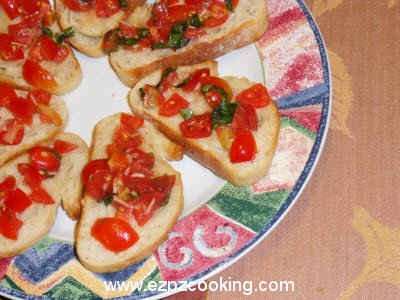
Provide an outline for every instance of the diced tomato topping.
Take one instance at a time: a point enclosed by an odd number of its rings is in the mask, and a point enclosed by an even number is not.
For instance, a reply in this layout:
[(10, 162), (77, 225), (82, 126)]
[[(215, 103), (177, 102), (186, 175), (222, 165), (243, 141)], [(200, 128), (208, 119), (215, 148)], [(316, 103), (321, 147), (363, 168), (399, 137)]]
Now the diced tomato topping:
[(45, 105), (49, 105), (51, 97), (52, 97), (51, 93), (48, 92), (44, 90), (38, 89), (40, 90), (33, 90), (28, 92), (27, 96), (27, 100), (31, 100), (35, 103), (41, 103)]
[(5, 237), (12, 240), (16, 240), (18, 239), (19, 231), (23, 224), (23, 222), (17, 218), (16, 213), (12, 210), (6, 209), (8, 210), (0, 210), (0, 233)]
[(229, 12), (226, 7), (227, 6), (213, 5), (211, 8), (210, 12), (210, 16), (204, 21), (204, 26), (210, 28), (217, 27), (223, 25), (228, 20), (229, 16)]
[(102, 18), (107, 18), (119, 12), (121, 9), (118, 3), (118, 0), (96, 0), (95, 5), (95, 12), (97, 17)]
[(40, 53), (44, 60), (52, 61), (56, 58), (58, 50), (58, 46), (54, 40), (48, 36), (42, 35), (40, 39)]
[(156, 177), (151, 179), (151, 185), (153, 189), (159, 192), (163, 195), (163, 201), (169, 196), (171, 192), (176, 180), (176, 176), (174, 175), (164, 175), (162, 176)]
[(52, 25), (56, 17), (56, 15), (54, 11), (53, 10), (49, 10), (48, 12), (43, 14), (42, 17), (42, 21), (43, 25), (48, 27)]
[(179, 114), (180, 110), (184, 109), (189, 107), (190, 103), (185, 99), (175, 92), (164, 104), (160, 107), (159, 112), (160, 115), (166, 117), (171, 117), (175, 115)]
[(22, 0), (20, 4), (22, 15), (27, 16), (31, 16), (37, 13), (41, 15), (46, 14), (51, 8), (50, 2), (47, 0)]
[(51, 107), (41, 103), (36, 103), (37, 110), (41, 116), (41, 118), (40, 116), (42, 122), (47, 123), (53, 124), (58, 127), (62, 125), (63, 122), (59, 114), (53, 109)]
[(144, 168), (151, 169), (154, 167), (155, 162), (155, 158), (153, 154), (147, 153), (137, 148), (133, 148), (128, 150), (127, 153), (131, 155), (133, 162), (133, 164), (143, 166)]
[(147, 107), (155, 107), (161, 105), (165, 102), (165, 98), (164, 97), (158, 89), (151, 85), (146, 84), (144, 90), (145, 93), (143, 98), (144, 106)]
[(163, 195), (156, 191), (149, 194), (140, 194), (139, 198), (137, 198), (133, 206), (133, 210), (132, 211), (137, 224), (141, 227), (147, 223), (151, 218), (163, 202)]
[(244, 129), (238, 133), (233, 141), (232, 145), (230, 149), (230, 162), (235, 163), (246, 162), (254, 160), (257, 153), (257, 146), (253, 135), (251, 131), (247, 129)]
[(211, 90), (205, 94), (206, 99), (211, 108), (213, 108), (217, 106), (220, 106), (221, 104), (222, 98), (223, 100), (223, 95), (219, 93), (219, 92), (215, 90)]
[(95, 223), (91, 229), (91, 235), (98, 241), (107, 249), (111, 251), (116, 253), (121, 252), (130, 248), (139, 240), (139, 236), (136, 231), (132, 228), (128, 222), (119, 218), (101, 218), (97, 219)]
[(142, 117), (134, 115), (130, 115), (125, 113), (122, 113), (121, 116), (121, 123), (126, 125), (132, 129), (136, 130), (140, 129), (143, 125), (144, 124), (144, 120)]
[(146, 38), (142, 38), (139, 42), (136, 47), (136, 50), (141, 51), (142, 49), (149, 48), (152, 44), (152, 42), (150, 38), (148, 37), (144, 37)]
[(10, 25), (8, 27), (9, 34), (13, 37), (15, 42), (21, 44), (25, 47), (31, 47), (35, 43), (36, 39), (41, 33), (40, 29), (42, 24), (41, 17), (37, 14), (30, 16), (25, 19), (19, 23)]
[(121, 152), (114, 153), (110, 158), (108, 162), (111, 172), (113, 172), (124, 171), (130, 164), (130, 162), (127, 156), (127, 155), (122, 152)]
[(256, 111), (252, 105), (243, 105), (236, 108), (231, 125), (231, 127), (234, 132), (238, 132), (242, 130), (243, 129), (247, 129), (255, 131), (258, 129), (258, 120)]
[(14, 38), (8, 34), (1, 33), (0, 36), (0, 58), (5, 61), (15, 61), (20, 60), (24, 58), (24, 53), (23, 51), (19, 45), (15, 44)]
[(271, 100), (271, 99), (266, 88), (261, 84), (256, 84), (243, 91), (236, 97), (236, 101), (243, 104), (250, 104), (255, 108), (261, 108), (266, 107), (270, 104)]
[(6, 198), (4, 202), (4, 205), (9, 209), (11, 209), (16, 212), (20, 213), (27, 209), (32, 203), (31, 199), (20, 189), (17, 188), (9, 194)]
[(149, 27), (154, 26), (158, 27), (159, 28), (163, 27), (169, 20), (168, 19), (168, 7), (166, 3), (162, 2), (158, 2), (153, 5), (152, 10), (152, 18), (150, 18), (147, 24)]
[(232, 89), (228, 83), (223, 79), (219, 77), (209, 76), (204, 76), (200, 78), (200, 82), (201, 86), (208, 85), (206, 84), (212, 85), (216, 87), (218, 87), (222, 89), (227, 93), (228, 99), (229, 100), (231, 100), (233, 95), (232, 90)]
[[(212, 4), (214, 4), (222, 6), (226, 6), (226, 0), (211, 0)], [(233, 8), (236, 8), (239, 2), (239, 0), (230, 0), (232, 4)], [(197, 1), (202, 1), (200, 0), (194, 0)]]
[(8, 17), (12, 20), (14, 20), (18, 15), (19, 17), (18, 6), (19, 0), (0, 0), (0, 6), (2, 6)]
[(62, 1), (66, 7), (67, 7), (71, 10), (79, 12), (84, 12), (89, 11), (92, 7), (94, 3), (94, 0), (62, 0)]
[(62, 154), (68, 153), (79, 148), (79, 146), (75, 144), (62, 140), (56, 140), (54, 144), (53, 148), (57, 153)]
[(44, 69), (37, 63), (29, 59), (27, 59), (24, 64), (23, 66), (22, 75), (23, 73), (23, 78), (30, 84), (35, 87), (40, 88), (53, 88), (57, 86), (57, 84), (52, 74), (48, 71)]
[(0, 199), (3, 198), (4, 195), (9, 193), (14, 189), (16, 182), (15, 177), (11, 176), (7, 176), (1, 183), (0, 181)]
[(63, 45), (59, 47), (58, 46), (58, 50), (55, 58), (54, 61), (59, 64), (65, 60), (68, 56), (69, 54), (69, 50), (67, 46)]
[(36, 110), (36, 107), (33, 101), (29, 99), (27, 100), (21, 97), (17, 97), (19, 98), (13, 100), (8, 103), (6, 107), (10, 110), (19, 121), (30, 126), (32, 125), (33, 120), (33, 116)]
[(218, 138), (221, 145), (225, 150), (229, 150), (231, 148), (232, 142), (235, 136), (234, 132), (232, 130), (229, 126), (223, 125), (221, 125), (216, 128), (216, 133)]
[(69, 49), (64, 45), (59, 47), (54, 40), (44, 35), (42, 35), (39, 40), (35, 45), (35, 46), (30, 49), (28, 54), (29, 58), (38, 63), (44, 60), (50, 61), (54, 61), (58, 64), (62, 62), (67, 58), (69, 54)]
[(38, 146), (34, 147), (29, 150), (29, 154), (32, 162), (32, 165), (37, 167), (37, 168), (41, 170), (45, 170), (48, 172), (57, 172), (59, 169), (61, 165), (60, 160), (61, 162), (61, 155), (53, 149), (48, 147), (42, 146)]
[(191, 39), (195, 39), (205, 35), (208, 33), (203, 29), (201, 28), (188, 28), (183, 35), (183, 38)]
[(205, 68), (197, 71), (193, 74), (191, 80), (181, 89), (186, 92), (191, 92), (195, 89), (199, 82), (201, 77), (205, 74), (208, 78), (210, 75), (210, 70), (209, 68)]
[(160, 87), (159, 86), (159, 91), (162, 93), (164, 93), (169, 89), (174, 86), (175, 82), (179, 79), (177, 72), (171, 72), (173, 73), (169, 73), (167, 77), (163, 80)]
[(49, 195), (45, 189), (41, 188), (36, 188), (38, 189), (33, 190), (29, 196), (29, 197), (33, 202), (46, 205), (54, 204), (55, 202), (53, 198)]
[(141, 136), (138, 134), (137, 130), (135, 130), (131, 128), (124, 124), (121, 124), (116, 131), (114, 137), (114, 142), (116, 146), (124, 150), (137, 147), (141, 144), (142, 140)]
[(103, 51), (107, 52), (107, 53), (116, 51), (118, 49), (118, 45), (120, 38), (118, 34), (117, 30), (109, 30), (105, 35), (102, 43), (102, 47)]
[(0, 144), (7, 145), (16, 145), (20, 144), (24, 136), (24, 128), (22, 123), (16, 119), (12, 119), (8, 121), (7, 121), (4, 127), (0, 129)]
[(198, 9), (198, 7), (197, 6), (187, 5), (176, 5), (169, 7), (168, 12), (169, 17), (172, 22), (177, 22), (185, 20), (197, 13)]
[(14, 89), (9, 85), (5, 83), (0, 83), (0, 107), (4, 107), (8, 105), (7, 104), (18, 99), (18, 97), (16, 94)]
[(86, 192), (90, 195), (96, 200), (100, 200), (105, 197), (111, 194), (113, 190), (113, 179), (114, 179), (112, 174), (111, 171), (110, 171), (99, 170), (94, 172), (94, 173), (90, 175), (86, 184)]
[(104, 171), (111, 172), (110, 168), (108, 164), (108, 159), (100, 159), (96, 160), (93, 160), (88, 162), (83, 169), (81, 175), (82, 180), (85, 185), (88, 181), (90, 176), (94, 174), (97, 171)]
[(38, 168), (30, 164), (22, 163), (21, 163), (17, 165), (17, 168), (19, 172), (24, 178), (24, 183), (30, 187), (33, 190), (39, 189), (41, 186), (42, 179), (45, 177), (41, 175)]
[(131, 26), (123, 22), (120, 24), (119, 30), (120, 28), (120, 34), (125, 37), (129, 38), (133, 38), (138, 36), (138, 34), (137, 29), (133, 26)]
[(191, 118), (188, 119), (181, 123), (180, 124), (180, 128), (184, 137), (197, 139), (198, 138), (205, 138), (211, 136), (212, 132), (212, 123), (211, 114), (202, 114), (200, 115), (196, 115)]

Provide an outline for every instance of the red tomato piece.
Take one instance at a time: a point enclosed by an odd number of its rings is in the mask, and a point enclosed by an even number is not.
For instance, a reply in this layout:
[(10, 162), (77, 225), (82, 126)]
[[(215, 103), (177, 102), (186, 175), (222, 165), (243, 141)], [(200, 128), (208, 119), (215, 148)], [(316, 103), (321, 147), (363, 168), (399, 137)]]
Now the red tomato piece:
[(258, 129), (258, 120), (256, 111), (253, 106), (249, 105), (244, 105), (236, 108), (234, 115), (232, 120), (231, 127), (234, 132), (238, 132), (242, 130), (243, 129), (247, 129), (255, 131)]
[(28, 54), (28, 58), (34, 61), (35, 62), (40, 63), (43, 59), (43, 58), (40, 51), (41, 49), (41, 45), (40, 43), (36, 43), (29, 51)]
[(211, 90), (211, 91), (205, 94), (206, 99), (211, 108), (213, 108), (217, 106), (220, 106), (221, 104), (222, 98), (223, 100), (223, 95), (222, 95), (218, 92), (215, 90)]
[(29, 154), (32, 162), (32, 165), (37, 167), (37, 168), (41, 170), (45, 170), (48, 172), (57, 172), (59, 169), (61, 165), (60, 160), (61, 162), (61, 155), (53, 149), (48, 147), (42, 146), (38, 146), (34, 147), (29, 150)]
[(156, 177), (151, 179), (151, 187), (155, 190), (159, 192), (163, 195), (163, 201), (169, 196), (171, 192), (176, 180), (176, 176), (174, 175), (164, 175), (162, 176)]
[(68, 56), (69, 54), (69, 50), (67, 46), (63, 45), (59, 47), (58, 46), (58, 50), (55, 58), (54, 61), (59, 64), (63, 62)]
[(185, 20), (197, 13), (198, 9), (198, 7), (197, 6), (187, 5), (177, 5), (169, 7), (168, 11), (168, 15), (171, 21), (173, 22), (177, 22)]
[(0, 131), (0, 144), (7, 145), (16, 145), (20, 144), (24, 136), (24, 128), (22, 123), (16, 119), (10, 119)]
[(243, 104), (250, 104), (255, 108), (261, 108), (266, 107), (270, 104), (271, 100), (271, 99), (266, 88), (261, 84), (256, 84), (243, 91), (236, 97), (236, 101)]
[(17, 0), (0, 0), (0, 6), (2, 6), (7, 15), (10, 19), (10, 20), (14, 20), (15, 18), (19, 16), (18, 7), (19, 1)]
[(9, 34), (13, 37), (15, 42), (21, 44), (25, 47), (31, 47), (36, 42), (36, 38), (40, 35), (41, 24), (42, 24), (41, 18), (38, 14), (34, 14), (36, 15), (30, 16), (19, 23), (10, 25), (8, 26), (8, 30)]
[(204, 76), (200, 78), (200, 82), (201, 86), (208, 85), (206, 84), (212, 85), (216, 87), (218, 87), (222, 89), (227, 93), (229, 102), (231, 100), (233, 95), (232, 90), (232, 89), (228, 83), (223, 79), (218, 77), (210, 76), (208, 76), (204, 77)]
[(0, 58), (5, 61), (15, 61), (20, 60), (24, 58), (24, 53), (22, 49), (14, 44), (13, 45), (14, 39), (14, 38), (8, 34), (1, 33), (0, 36)]
[(79, 146), (75, 144), (67, 142), (63, 140), (56, 140), (54, 144), (53, 148), (57, 153), (62, 154), (68, 153), (79, 148)]
[(38, 103), (36, 104), (37, 112), (41, 115), (40, 118), (43, 123), (48, 123), (53, 124), (59, 127), (60, 126), (61, 126), (63, 122), (59, 114), (53, 109), (49, 106), (45, 105), (41, 103)]
[(158, 89), (151, 85), (146, 84), (144, 90), (145, 93), (143, 98), (144, 106), (147, 107), (155, 107), (161, 105), (165, 102), (165, 98), (164, 97)]
[(125, 37), (129, 38), (133, 38), (138, 36), (138, 34), (137, 29), (133, 26), (131, 26), (126, 23), (122, 22), (120, 25), (119, 30), (120, 28), (120, 34)]
[(8, 209), (6, 210), (0, 210), (0, 233), (5, 237), (12, 240), (17, 240), (18, 238), (19, 231), (23, 224), (23, 222), (17, 218), (16, 213), (13, 211)]
[[(222, 6), (226, 6), (226, 0), (211, 0), (212, 4), (214, 4)], [(231, 0), (231, 2), (233, 6), (233, 8), (236, 8), (239, 2), (239, 0)]]
[(119, 218), (101, 218), (97, 219), (95, 223), (91, 229), (91, 235), (104, 246), (107, 250), (118, 253), (128, 249), (134, 245), (139, 239), (139, 236), (136, 231), (132, 228), (128, 222)]
[(144, 120), (142, 117), (134, 115), (130, 115), (125, 113), (122, 113), (121, 116), (121, 123), (126, 125), (131, 128), (136, 130), (140, 129), (143, 125), (144, 124)]
[(163, 201), (163, 195), (157, 191), (152, 193), (143, 195), (141, 194), (135, 201), (132, 212), (137, 223), (141, 227), (149, 221), (156, 211), (159, 208)]
[(159, 90), (162, 94), (166, 92), (169, 89), (174, 86), (175, 82), (179, 79), (178, 74), (175, 72), (171, 72), (173, 73), (169, 73), (167, 77), (161, 82), (161, 86), (160, 86)]
[(89, 176), (88, 180), (86, 184), (86, 192), (90, 195), (96, 200), (100, 200), (105, 197), (111, 194), (113, 190), (113, 176), (111, 172), (110, 171), (98, 170)]
[(155, 26), (159, 28), (163, 27), (168, 21), (169, 23), (168, 14), (168, 7), (166, 3), (160, 1), (160, 2), (155, 3), (152, 8), (152, 17), (148, 20), (147, 24), (149, 27), (154, 26)]
[(21, 97), (11, 101), (7, 104), (7, 107), (14, 115), (19, 121), (30, 126), (32, 125), (33, 120), (33, 116), (36, 110), (36, 107), (32, 100), (28, 99), (28, 101)]
[(253, 135), (251, 131), (247, 129), (244, 129), (238, 133), (234, 139), (232, 145), (230, 149), (230, 162), (235, 163), (246, 162), (254, 160), (257, 153), (257, 146)]
[(108, 159), (100, 159), (96, 160), (93, 160), (88, 162), (83, 169), (81, 175), (82, 180), (85, 185), (88, 181), (90, 176), (94, 174), (97, 171), (104, 171), (111, 172), (111, 171), (108, 164)]
[(38, 188), (34, 190), (33, 190), (29, 197), (33, 202), (46, 205), (54, 204), (55, 202), (53, 198), (49, 195), (47, 191), (42, 188)]
[(139, 42), (136, 47), (136, 50), (141, 51), (143, 49), (151, 47), (152, 43), (151, 39), (148, 37), (144, 37), (146, 38), (142, 38)]
[(14, 89), (9, 85), (5, 83), (1, 83), (0, 86), (0, 107), (8, 106), (7, 105), (7, 104), (18, 99), (18, 97), (16, 94)]
[(133, 176), (129, 175), (131, 176), (124, 176), (123, 179), (124, 184), (130, 191), (134, 191), (139, 192), (140, 195), (143, 195), (148, 194), (153, 192), (153, 190), (150, 185), (150, 178), (146, 177), (137, 177)]
[(11, 209), (16, 212), (20, 213), (27, 209), (32, 203), (31, 199), (20, 189), (17, 188), (9, 194), (6, 198), (4, 202), (4, 205), (9, 209)]
[(171, 117), (176, 115), (179, 114), (180, 110), (184, 109), (189, 107), (190, 103), (185, 99), (175, 92), (160, 108), (159, 111), (159, 115), (166, 117)]
[(226, 7), (227, 6), (214, 5), (211, 7), (210, 14), (211, 14), (204, 22), (204, 26), (210, 28), (217, 27), (223, 25), (228, 20), (229, 16), (229, 12)]
[(30, 84), (35, 87), (40, 88), (53, 88), (57, 86), (57, 84), (52, 74), (48, 71), (44, 69), (37, 63), (29, 59), (27, 59), (23, 65), (23, 71), (22, 69), (23, 78)]
[(221, 145), (225, 150), (229, 150), (231, 147), (233, 139), (235, 136), (235, 135), (232, 129), (228, 126), (224, 125), (221, 125), (216, 128), (216, 133), (218, 138)]
[(211, 114), (202, 114), (200, 115), (196, 115), (191, 118), (188, 119), (181, 123), (180, 124), (180, 128), (184, 137), (197, 139), (198, 138), (205, 138), (211, 136), (212, 132), (212, 123)]
[(108, 144), (106, 149), (108, 157), (110, 157), (115, 153), (123, 153), (125, 152), (121, 150), (121, 149), (116, 146), (112, 144)]
[(14, 188), (16, 183), (15, 177), (11, 176), (7, 176), (1, 183), (0, 181), (0, 199), (5, 195), (3, 194), (7, 194), (13, 191)]
[(45, 105), (49, 105), (51, 97), (52, 97), (51, 93), (48, 92), (44, 90), (38, 89), (40, 90), (33, 90), (28, 92), (27, 96), (27, 100), (31, 100), (35, 103), (41, 103)]
[(183, 38), (190, 39), (194, 39), (198, 38), (207, 34), (207, 33), (204, 29), (200, 28), (188, 28), (183, 35)]
[(186, 92), (191, 92), (195, 89), (199, 82), (201, 77), (205, 74), (208, 78), (210, 75), (210, 70), (209, 68), (205, 68), (203, 69), (197, 70), (192, 76), (190, 81), (181, 89)]
[(118, 0), (96, 0), (95, 5), (95, 12), (97, 17), (102, 18), (107, 18), (119, 12), (121, 9), (118, 3)]
[(155, 158), (153, 154), (151, 153), (146, 153), (138, 148), (134, 148), (127, 151), (128, 154), (132, 156), (133, 164), (143, 166), (144, 168), (151, 169), (154, 167), (155, 162)]
[(114, 153), (111, 157), (108, 162), (111, 172), (113, 172), (124, 171), (130, 164), (128, 157), (122, 152), (118, 153)]
[(89, 11), (92, 7), (94, 3), (94, 0), (62, 0), (62, 1), (66, 7), (67, 7), (71, 10), (79, 12), (84, 12)]
[(43, 58), (44, 59), (50, 61), (54, 61), (57, 55), (58, 50), (58, 46), (54, 40), (48, 36), (42, 35), (40, 38), (40, 53)]
[(42, 15), (48, 12), (51, 8), (50, 2), (47, 0), (24, 0), (20, 2), (21, 4), (21, 11), (24, 16), (31, 16), (35, 14), (36, 13), (40, 13), (38, 14)]
[(121, 124), (116, 131), (114, 137), (114, 144), (118, 147), (124, 150), (137, 147), (141, 145), (142, 139), (139, 133), (131, 128), (124, 124)]
[(18, 172), (24, 177), (24, 183), (27, 185), (33, 190), (39, 189), (41, 187), (42, 179), (44, 179), (47, 177), (42, 176), (39, 172), (38, 168), (30, 164), (22, 163), (21, 163), (17, 165)]

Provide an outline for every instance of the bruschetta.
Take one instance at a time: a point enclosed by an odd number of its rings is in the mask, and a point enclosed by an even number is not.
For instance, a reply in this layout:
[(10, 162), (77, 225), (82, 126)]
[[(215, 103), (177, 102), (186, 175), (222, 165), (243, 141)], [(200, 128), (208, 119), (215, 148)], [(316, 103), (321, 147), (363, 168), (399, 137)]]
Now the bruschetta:
[(0, 84), (0, 166), (10, 159), (20, 154), (30, 148), (40, 143), (49, 139), (65, 127), (68, 119), (68, 113), (66, 105), (62, 99), (43, 90), (33, 90), (28, 92), (24, 91), (16, 90), (7, 84)]
[(80, 213), (80, 200), (82, 185), (80, 174), (88, 159), (88, 149), (86, 144), (76, 135), (69, 133), (60, 133), (51, 140), (31, 148), (24, 154), (8, 162), (0, 168), (0, 258), (13, 256), (22, 253), (34, 245), (48, 234), (55, 220), (58, 207), (62, 204), (68, 215), (76, 219)]
[(28, 90), (39, 88), (57, 95), (62, 95), (76, 88), (80, 83), (82, 76), (81, 68), (72, 50), (65, 41), (74, 35), (72, 27), (61, 31), (51, 6), (48, 0), (28, 0), (24, 1), (0, 1), (0, 82), (5, 82), (16, 88)]
[(158, 133), (152, 125), (140, 117), (123, 113), (111, 116), (99, 122), (94, 130), (89, 163), (83, 168), (82, 179), (85, 184), (85, 191), (81, 218), (77, 226), (76, 247), (79, 260), (89, 270), (100, 273), (117, 271), (127, 267), (151, 254), (154, 249), (167, 238), (168, 233), (177, 220), (183, 208), (183, 188), (180, 174), (171, 167), (161, 156), (173, 160), (182, 159), (182, 149)]
[(268, 22), (267, 2), (255, 0), (184, 0), (176, 1), (158, 0), (154, 4), (137, 7), (117, 29), (107, 33), (103, 42), (103, 48), (111, 53), (110, 58), (111, 65), (122, 82), (131, 88), (143, 77), (159, 69), (182, 65), (190, 65), (214, 59), (224, 54), (252, 43), (261, 38), (267, 30)]
[(266, 89), (261, 83), (253, 83), (245, 78), (226, 77), (222, 78), (218, 77), (217, 62), (207, 62), (199, 65), (165, 69), (158, 71), (142, 79), (131, 91), (129, 97), (129, 104), (134, 113), (143, 117), (153, 123), (161, 132), (175, 143), (181, 145), (185, 153), (219, 176), (238, 186), (244, 186), (253, 184), (267, 173), (276, 149), (280, 124), (279, 114), (277, 106), (270, 98)]

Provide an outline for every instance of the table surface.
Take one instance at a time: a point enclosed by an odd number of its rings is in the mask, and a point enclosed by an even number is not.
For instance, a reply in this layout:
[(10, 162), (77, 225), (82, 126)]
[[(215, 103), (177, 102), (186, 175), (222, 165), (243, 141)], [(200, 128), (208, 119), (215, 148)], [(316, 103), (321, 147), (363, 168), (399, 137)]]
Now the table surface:
[(233, 265), (208, 280), (221, 280), (252, 281), (253, 287), (262, 281), (294, 281), (294, 292), (255, 292), (248, 298), (241, 292), (186, 292), (170, 297), (170, 299), (201, 299), (218, 300), (230, 297), (234, 299), (287, 299), (400, 299), (400, 97), (400, 0), (363, 1), (341, 0), (306, 0), (306, 4), (310, 8), (323, 35), (328, 52), (333, 82), (333, 108), (331, 122), (324, 150), (316, 169), (305, 190), (292, 209), (274, 231), (249, 253)]

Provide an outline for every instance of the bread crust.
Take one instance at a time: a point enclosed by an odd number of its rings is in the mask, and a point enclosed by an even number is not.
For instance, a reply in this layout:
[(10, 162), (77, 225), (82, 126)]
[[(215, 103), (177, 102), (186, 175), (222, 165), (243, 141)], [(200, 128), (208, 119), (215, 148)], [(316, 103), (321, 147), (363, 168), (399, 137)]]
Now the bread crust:
[[(53, 198), (56, 203), (49, 205), (45, 205), (34, 203), (18, 216), (24, 221), (24, 225), (21, 227), (19, 240), (15, 241), (10, 240), (0, 235), (0, 258), (11, 257), (22, 253), (33, 246), (47, 235), (50, 231), (54, 223), (59, 205), (62, 203), (66, 211), (69, 216), (77, 216), (80, 211), (80, 202), (79, 202), (82, 185), (75, 182), (71, 182), (71, 178), (80, 178), (80, 173), (81, 169), (78, 165), (83, 166), (88, 161), (88, 147), (84, 141), (74, 134), (70, 133), (60, 133), (51, 140), (40, 145), (48, 146), (52, 145), (56, 139), (61, 139), (78, 144), (80, 148), (74, 153), (64, 154), (63, 159), (67, 161), (61, 163), (60, 174), (55, 176), (50, 182), (43, 181), (43, 187)], [(16, 164), (29, 161), (28, 154), (26, 153), (8, 162), (0, 168), (0, 181), (10, 174), (16, 178), (18, 187), (26, 191), (30, 190), (23, 182), (22, 176), (18, 173)], [(67, 180), (70, 184), (68, 185), (64, 184)]]
[[(201, 43), (194, 41), (186, 47), (187, 50), (161, 58), (153, 62), (134, 68), (126, 68), (120, 65), (115, 57), (114, 53), (110, 53), (110, 62), (119, 79), (127, 86), (133, 88), (140, 79), (152, 73), (157, 70), (175, 66), (186, 65), (192, 65), (216, 58), (234, 50), (241, 48), (258, 40), (264, 35), (268, 27), (269, 22), (267, 9), (266, 8), (258, 19), (250, 19), (245, 22), (239, 27), (229, 32), (229, 34), (217, 39), (210, 37), (210, 41), (202, 42)], [(132, 54), (131, 59), (134, 59), (134, 54)]]
[[(159, 152), (160, 148), (147, 139), (148, 134), (142, 145), (146, 151), (153, 150), (156, 158), (156, 164), (153, 170), (155, 171), (157, 176), (165, 174), (175, 175), (176, 179), (175, 184), (172, 190), (168, 204), (158, 209), (153, 217), (143, 227), (139, 227), (134, 223), (134, 229), (139, 232), (140, 237), (139, 241), (129, 249), (117, 254), (107, 250), (96, 240), (90, 234), (90, 229), (96, 219), (100, 217), (113, 216), (115, 211), (111, 206), (107, 207), (102, 203), (97, 203), (97, 201), (87, 195), (81, 200), (82, 206), (82, 213), (81, 218), (76, 227), (76, 247), (78, 257), (83, 266), (92, 271), (98, 273), (114, 272), (125, 268), (141, 260), (150, 255), (152, 251), (167, 239), (169, 231), (171, 230), (183, 209), (183, 186), (180, 173), (176, 171), (159, 156), (165, 156), (172, 149), (164, 149)], [(112, 141), (113, 133), (120, 121), (120, 114), (115, 114), (101, 121), (95, 126), (90, 153), (90, 160), (99, 159), (107, 157), (105, 146)], [(152, 125), (146, 122), (140, 131), (148, 131), (152, 134), (154, 129)], [(154, 239), (151, 238), (156, 230), (159, 235)], [(167, 139), (158, 132), (160, 140)], [(173, 144), (168, 141), (169, 146)], [(143, 240), (147, 240), (146, 244)]]

